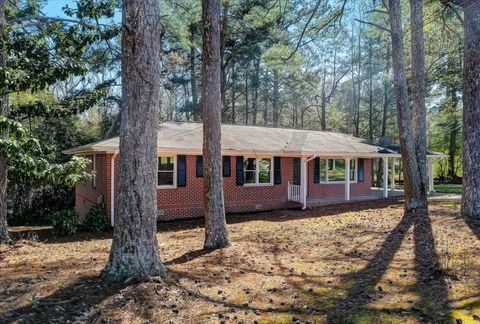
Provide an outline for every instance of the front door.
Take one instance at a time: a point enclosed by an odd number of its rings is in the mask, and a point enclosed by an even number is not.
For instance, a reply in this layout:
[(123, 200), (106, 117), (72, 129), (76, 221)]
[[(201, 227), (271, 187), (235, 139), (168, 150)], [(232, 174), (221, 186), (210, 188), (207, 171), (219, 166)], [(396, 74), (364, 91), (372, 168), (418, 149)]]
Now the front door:
[(301, 158), (294, 158), (293, 161), (294, 162), (293, 165), (294, 168), (293, 173), (293, 184), (296, 185), (300, 185), (301, 183)]

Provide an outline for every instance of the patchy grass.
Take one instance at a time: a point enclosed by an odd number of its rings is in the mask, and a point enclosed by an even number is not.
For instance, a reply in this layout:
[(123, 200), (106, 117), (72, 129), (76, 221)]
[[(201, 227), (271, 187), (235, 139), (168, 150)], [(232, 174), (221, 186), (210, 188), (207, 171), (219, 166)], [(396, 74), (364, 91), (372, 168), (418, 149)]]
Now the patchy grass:
[(461, 194), (462, 192), (462, 185), (460, 184), (435, 184), (435, 191), (439, 193), (448, 193)]
[(111, 234), (91, 235), (82, 234), (62, 239), (53, 239), (48, 229), (12, 228), (19, 239), (14, 246), (0, 246), (0, 322), (44, 322), (143, 323), (147, 322), (164, 323), (323, 323), (400, 323), (451, 322), (474, 323), (480, 320), (480, 224), (466, 223), (458, 214), (458, 206), (450, 200), (431, 202), (430, 218), (404, 215), (401, 204), (390, 201), (369, 202), (304, 211), (283, 211), (230, 217), (228, 221), (232, 246), (223, 250), (205, 251), (201, 249), (204, 235), (201, 221), (193, 221), (161, 224), (158, 236), (161, 255), (170, 272), (166, 278), (120, 284), (107, 284), (97, 278), (106, 263), (111, 242)]

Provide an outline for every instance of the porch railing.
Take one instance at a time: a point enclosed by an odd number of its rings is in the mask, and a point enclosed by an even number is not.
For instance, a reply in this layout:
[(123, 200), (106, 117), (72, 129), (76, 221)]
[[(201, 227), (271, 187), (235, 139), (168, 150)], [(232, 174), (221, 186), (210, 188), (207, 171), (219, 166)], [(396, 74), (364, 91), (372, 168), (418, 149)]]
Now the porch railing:
[(300, 187), (300, 185), (295, 185), (288, 182), (288, 200), (290, 201), (299, 202), (300, 204), (301, 200), (300, 193), (301, 192)]

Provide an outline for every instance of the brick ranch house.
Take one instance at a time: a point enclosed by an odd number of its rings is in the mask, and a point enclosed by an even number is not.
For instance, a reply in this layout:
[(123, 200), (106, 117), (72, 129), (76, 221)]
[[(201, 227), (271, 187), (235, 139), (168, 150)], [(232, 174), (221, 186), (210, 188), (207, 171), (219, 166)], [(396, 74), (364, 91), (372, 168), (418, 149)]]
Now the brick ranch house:
[[(247, 126), (222, 125), (222, 153), (225, 208), (227, 213), (280, 209), (296, 205), (303, 208), (326, 201), (337, 200), (347, 201), (371, 196), (372, 168), (373, 158), (384, 158), (383, 171), (388, 180), (389, 168), (388, 159), (400, 158), (398, 152), (373, 145), (362, 139), (339, 133), (306, 130)], [(198, 217), (202, 216), (203, 164), (202, 148), (203, 140), (203, 127), (201, 123), (169, 122), (158, 125), (158, 220), (167, 220)], [(92, 162), (90, 168), (96, 175), (90, 183), (77, 184), (75, 193), (76, 209), (82, 218), (94, 204), (104, 206), (113, 226), (115, 214), (115, 198), (118, 188), (118, 169), (119, 137), (68, 149), (65, 153), (89, 158)], [(383, 196), (388, 197), (388, 181), (384, 181)], [(429, 165), (432, 175), (431, 159)]]

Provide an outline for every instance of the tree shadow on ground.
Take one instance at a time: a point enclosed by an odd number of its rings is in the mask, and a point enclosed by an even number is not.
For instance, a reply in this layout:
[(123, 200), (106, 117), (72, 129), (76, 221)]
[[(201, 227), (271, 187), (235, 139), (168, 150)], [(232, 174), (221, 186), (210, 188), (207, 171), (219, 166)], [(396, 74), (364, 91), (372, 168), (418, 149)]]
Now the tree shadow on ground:
[(438, 256), (435, 250), (435, 243), (431, 221), (427, 210), (417, 212), (414, 218), (415, 265), (415, 269), (417, 282), (414, 288), (419, 297), (419, 300), (415, 307), (420, 310), (420, 320), (428, 322), (433, 322), (437, 323), (447, 320), (450, 314), (448, 296), (448, 287), (446, 281), (444, 270), (441, 268)]
[(480, 240), (480, 219), (474, 219), (470, 217), (464, 217), (465, 222), (478, 239)]
[(126, 284), (113, 284), (104, 282), (96, 276), (83, 276), (71, 283), (57, 290), (53, 293), (44, 297), (33, 297), (26, 306), (16, 308), (7, 310), (0, 314), (0, 323), (10, 323), (14, 322), (29, 323), (42, 323), (65, 322), (69, 320), (84, 322), (90, 317), (90, 309), (107, 298), (117, 293), (128, 285)]
[(411, 214), (405, 214), (401, 220), (393, 230), (389, 234), (371, 261), (361, 270), (347, 277), (346, 281), (354, 281), (346, 296), (336, 302), (336, 305), (327, 311), (327, 322), (340, 322), (348, 320), (362, 308), (369, 304), (375, 293), (376, 286), (386, 272), (396, 253), (399, 249), (408, 231), (412, 224), (413, 218)]
[[(412, 212), (405, 212), (403, 217), (399, 223), (390, 233), (374, 257), (365, 268), (347, 278), (355, 282), (349, 291), (346, 297), (341, 299), (333, 308), (327, 311), (328, 322), (343, 322), (351, 320), (355, 314), (365, 309), (375, 294), (376, 286), (384, 275), (393, 259), (395, 254), (399, 249), (410, 227), (414, 226), (414, 242), (416, 282), (414, 290), (420, 298), (412, 308), (416, 317), (422, 322), (441, 322), (448, 321), (450, 314), (448, 302), (448, 288), (446, 283), (444, 271), (440, 267), (439, 260), (435, 250), (435, 244), (430, 217), (427, 210)], [(386, 311), (391, 313), (391, 309)]]
[[(343, 213), (352, 212), (358, 212), (370, 209), (379, 208), (383, 208), (400, 204), (398, 200), (384, 199), (386, 200), (364, 201), (346, 204), (338, 204), (319, 207), (306, 210), (288, 210), (290, 209), (236, 214), (227, 214), (226, 218), (228, 225), (254, 221), (282, 222), (338, 215)], [(10, 233), (15, 240), (28, 239), (37, 240), (49, 244), (68, 243), (104, 239), (111, 239), (113, 235), (113, 230), (109, 230), (101, 233), (96, 233), (80, 232), (74, 235), (62, 237), (56, 237), (53, 233), (52, 228), (48, 226), (37, 227), (22, 226), (24, 227), (12, 227)], [(193, 218), (195, 219), (176, 220), (161, 222), (157, 223), (157, 232), (174, 232), (187, 230), (204, 227), (204, 218)]]
[(165, 265), (173, 265), (182, 264), (188, 262), (189, 262), (195, 259), (209, 254), (215, 251), (216, 250), (210, 249), (200, 249), (196, 250), (190, 251), (178, 257), (168, 261), (164, 262)]

